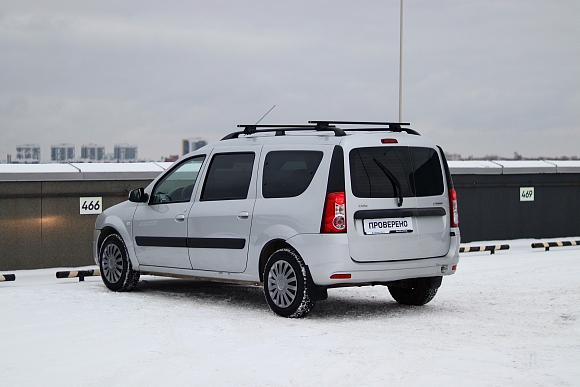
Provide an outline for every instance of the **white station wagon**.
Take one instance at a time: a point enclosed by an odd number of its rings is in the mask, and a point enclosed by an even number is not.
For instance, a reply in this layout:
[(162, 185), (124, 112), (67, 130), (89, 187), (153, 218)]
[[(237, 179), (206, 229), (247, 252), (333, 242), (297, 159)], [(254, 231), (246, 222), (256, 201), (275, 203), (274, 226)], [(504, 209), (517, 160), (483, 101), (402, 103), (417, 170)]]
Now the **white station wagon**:
[(401, 304), (424, 305), (434, 297), (444, 277), (456, 272), (460, 239), (456, 196), (443, 150), (402, 123), (327, 121), (310, 121), (310, 125), (239, 125), (244, 129), (184, 156), (146, 187), (133, 190), (126, 201), (108, 209), (98, 216), (94, 233), (93, 252), (105, 285), (113, 291), (127, 291), (136, 287), (141, 274), (182, 277), (245, 284), (263, 284), (266, 301), (275, 313), (288, 317), (304, 317), (319, 300), (326, 300), (328, 288), (369, 285), (385, 285), (394, 299)]

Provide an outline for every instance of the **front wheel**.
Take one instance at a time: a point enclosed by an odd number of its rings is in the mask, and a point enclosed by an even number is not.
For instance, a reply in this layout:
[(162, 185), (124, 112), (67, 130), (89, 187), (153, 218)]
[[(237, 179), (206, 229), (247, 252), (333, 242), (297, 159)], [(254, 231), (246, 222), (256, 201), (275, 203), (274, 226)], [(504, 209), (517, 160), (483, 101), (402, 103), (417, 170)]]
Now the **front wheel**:
[(115, 291), (131, 291), (137, 284), (140, 277), (140, 273), (132, 268), (124, 242), (118, 234), (111, 234), (105, 238), (101, 247), (99, 257), (99, 263), (102, 280), (109, 289)]
[(437, 293), (438, 287), (434, 287), (431, 278), (417, 278), (400, 281), (397, 285), (387, 286), (391, 295), (399, 304), (408, 305), (424, 305), (431, 301)]
[(297, 318), (303, 317), (308, 314), (315, 304), (315, 300), (309, 295), (308, 282), (308, 276), (305, 264), (299, 255), (294, 251), (290, 249), (280, 249), (273, 253), (267, 261), (264, 272), (264, 289), (265, 297), (271, 309), (277, 314), (284, 317)]

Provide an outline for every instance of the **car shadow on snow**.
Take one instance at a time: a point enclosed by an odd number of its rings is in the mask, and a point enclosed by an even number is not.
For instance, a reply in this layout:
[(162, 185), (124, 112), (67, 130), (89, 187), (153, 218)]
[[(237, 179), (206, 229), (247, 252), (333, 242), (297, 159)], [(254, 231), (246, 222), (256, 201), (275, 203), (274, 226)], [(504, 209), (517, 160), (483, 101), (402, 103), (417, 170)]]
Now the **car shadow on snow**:
[[(238, 309), (253, 310), (265, 313), (271, 312), (266, 302), (262, 287), (170, 278), (155, 278), (151, 279), (142, 279), (133, 292), (161, 298), (169, 297), (173, 300), (182, 300), (188, 302), (213, 303)], [(407, 306), (396, 303), (389, 295), (388, 291), (385, 287), (383, 292), (360, 292), (354, 293), (344, 292), (340, 289), (329, 289), (328, 300), (318, 301), (312, 311), (308, 314), (307, 319), (353, 319), (373, 317), (390, 318), (429, 315), (451, 312), (443, 305), (439, 305), (434, 301), (426, 306)]]
[(139, 293), (146, 294), (151, 296), (168, 297), (174, 300), (181, 299), (185, 301), (191, 301), (205, 303), (209, 302), (218, 304), (222, 303), (226, 303), (235, 307), (256, 309), (265, 311), (269, 310), (265, 300), (262, 288), (255, 286), (241, 285), (204, 281), (182, 279), (164, 278), (158, 278), (152, 277), (152, 279), (141, 279), (138, 285), (133, 291)]
[(335, 319), (339, 320), (375, 317), (383, 319), (387, 318), (408, 317), (412, 316), (431, 315), (441, 312), (439, 306), (434, 304), (430, 304), (423, 306), (411, 306), (399, 304), (389, 297), (379, 297), (371, 298), (364, 296), (347, 298), (339, 294), (334, 294), (329, 291), (329, 296), (327, 300), (317, 302), (315, 307), (308, 316), (309, 319)]

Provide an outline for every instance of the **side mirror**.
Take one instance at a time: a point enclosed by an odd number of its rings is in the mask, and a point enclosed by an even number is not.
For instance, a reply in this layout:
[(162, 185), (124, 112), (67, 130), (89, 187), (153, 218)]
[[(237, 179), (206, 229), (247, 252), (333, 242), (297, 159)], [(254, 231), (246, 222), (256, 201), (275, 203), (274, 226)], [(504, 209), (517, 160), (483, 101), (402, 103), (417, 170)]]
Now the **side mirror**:
[(128, 196), (129, 201), (137, 203), (144, 203), (148, 201), (148, 196), (149, 195), (144, 192), (144, 188), (139, 188), (132, 190), (129, 194), (129, 198)]

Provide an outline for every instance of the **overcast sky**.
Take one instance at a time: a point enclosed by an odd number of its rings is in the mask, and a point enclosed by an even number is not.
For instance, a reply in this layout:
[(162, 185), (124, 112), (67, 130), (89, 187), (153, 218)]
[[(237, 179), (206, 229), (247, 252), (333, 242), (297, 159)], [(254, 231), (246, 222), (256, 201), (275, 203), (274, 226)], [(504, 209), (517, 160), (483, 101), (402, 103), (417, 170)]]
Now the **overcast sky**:
[[(236, 124), (256, 123), (273, 105), (277, 106), (261, 123), (276, 124), (304, 124), (309, 120), (398, 120), (399, 34), (400, 0), (364, 1), (283, 1), (271, 0), (153, 1), (3, 0), (0, 4), (0, 162), (10, 153), (15, 158), (17, 144), (34, 143), (41, 145), (42, 160), (49, 161), (51, 144), (74, 143), (78, 157), (83, 143), (98, 143), (111, 153), (116, 143), (137, 144), (140, 158), (155, 160), (180, 152), (181, 138), (200, 137), (212, 142), (237, 129)], [(489, 155), (512, 157), (515, 151), (527, 157), (580, 156), (580, 0), (539, 1), (405, 0), (403, 23), (403, 120), (451, 153), (478, 157)]]

